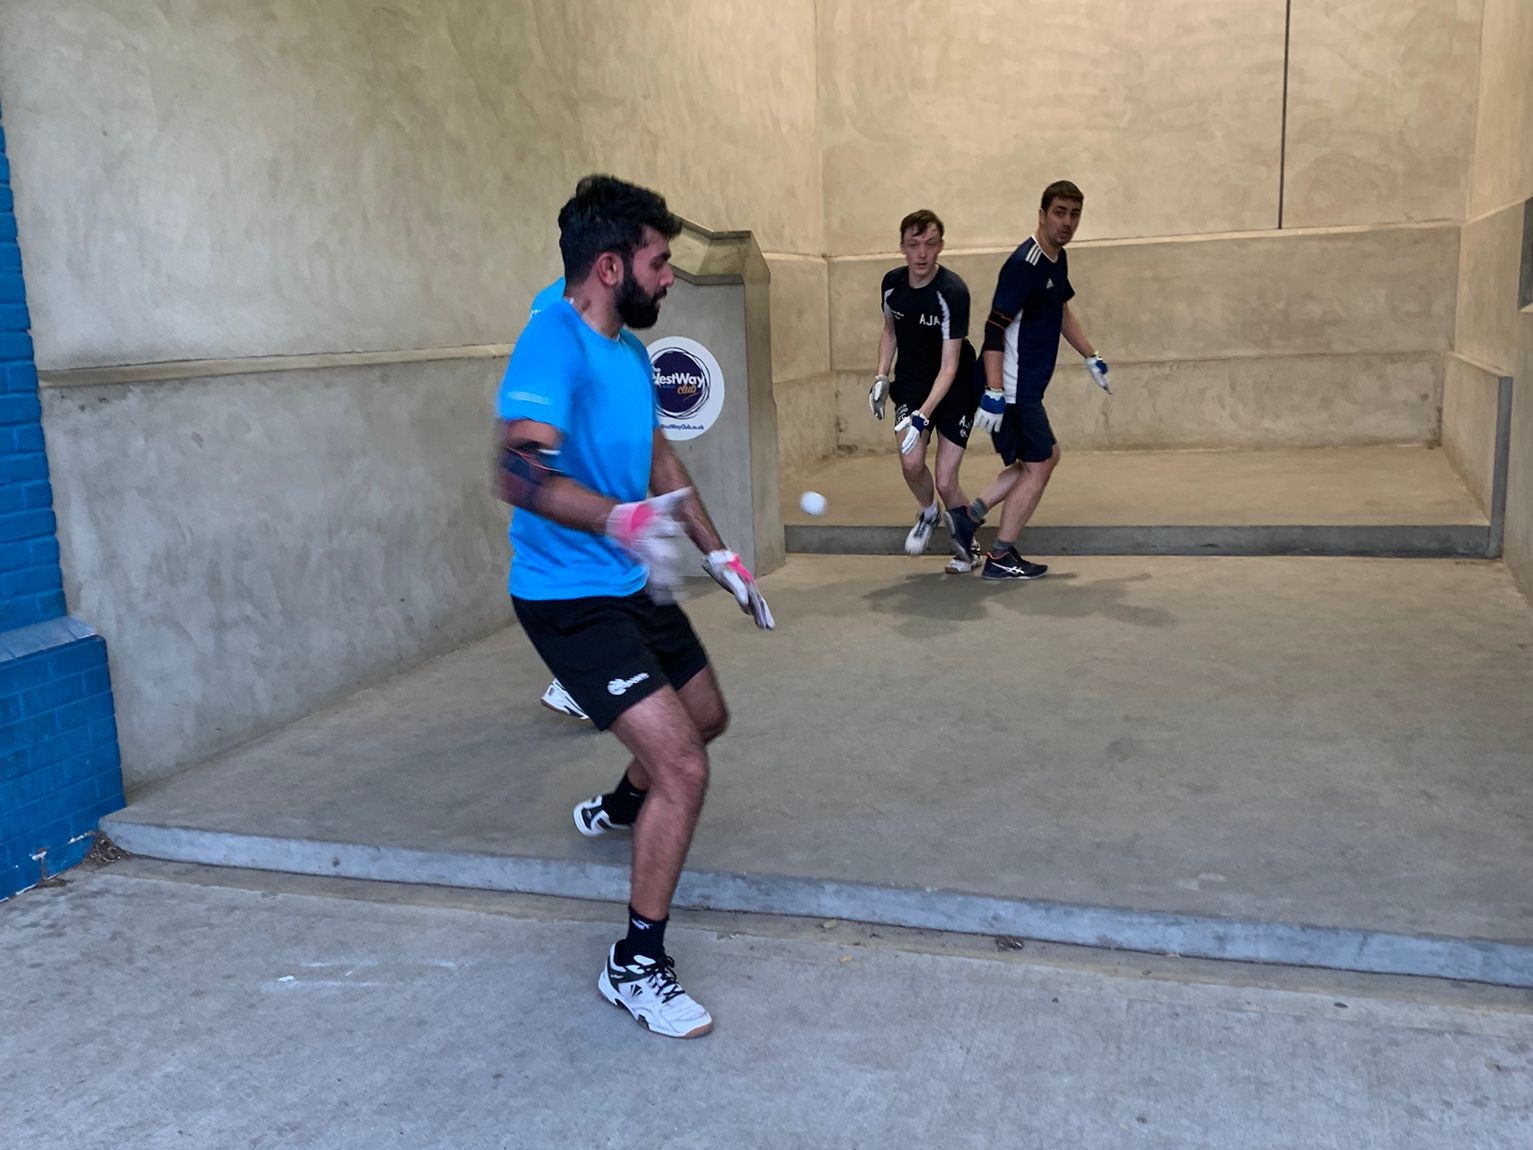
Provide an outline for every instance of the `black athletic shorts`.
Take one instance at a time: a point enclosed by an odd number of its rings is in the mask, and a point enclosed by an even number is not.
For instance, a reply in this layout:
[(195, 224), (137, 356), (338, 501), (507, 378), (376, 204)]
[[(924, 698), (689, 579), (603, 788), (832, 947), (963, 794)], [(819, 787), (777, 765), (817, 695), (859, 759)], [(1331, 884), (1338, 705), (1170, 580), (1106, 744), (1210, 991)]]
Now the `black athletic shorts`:
[[(976, 355), (968, 340), (963, 340), (958, 369), (948, 390), (933, 413), (932, 426), (937, 433), (960, 447), (966, 447), (980, 395), (974, 388)], [(891, 385), (890, 396), (895, 405), (895, 419), (896, 425), (923, 403), (930, 394), (932, 382), (905, 385), (897, 378)]]
[(1024, 462), (1042, 462), (1049, 459), (1056, 443), (1040, 393), (1033, 395), (1019, 395), (1016, 402), (1006, 405), (1001, 430), (992, 433), (992, 442), (1007, 467), (1020, 460)]
[(708, 665), (708, 656), (684, 612), (675, 604), (656, 604), (644, 591), (625, 597), (592, 597), (562, 600), (512, 600), (517, 617), (537, 653), (599, 730), (606, 730), (625, 710), (667, 685), (678, 690)]

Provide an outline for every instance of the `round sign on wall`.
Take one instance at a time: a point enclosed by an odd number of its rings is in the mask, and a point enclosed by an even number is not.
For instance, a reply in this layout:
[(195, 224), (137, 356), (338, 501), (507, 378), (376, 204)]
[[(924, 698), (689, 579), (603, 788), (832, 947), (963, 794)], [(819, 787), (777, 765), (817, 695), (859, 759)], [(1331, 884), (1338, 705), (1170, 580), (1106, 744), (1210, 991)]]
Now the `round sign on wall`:
[(721, 412), (725, 397), (725, 381), (717, 360), (706, 347), (691, 339), (673, 336), (660, 338), (649, 345), (648, 351), (653, 367), (657, 412), (662, 430), (669, 440), (688, 440), (701, 435), (711, 428)]

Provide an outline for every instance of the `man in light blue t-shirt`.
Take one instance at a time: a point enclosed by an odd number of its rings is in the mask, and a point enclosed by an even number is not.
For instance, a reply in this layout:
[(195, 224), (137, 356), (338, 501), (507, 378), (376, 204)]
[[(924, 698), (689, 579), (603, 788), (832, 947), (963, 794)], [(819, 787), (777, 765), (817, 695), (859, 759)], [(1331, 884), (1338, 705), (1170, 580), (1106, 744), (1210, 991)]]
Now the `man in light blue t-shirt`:
[(534, 648), (598, 729), (613, 731), (634, 756), (616, 789), (575, 806), (576, 828), (588, 837), (631, 826), (633, 853), (628, 935), (610, 949), (597, 989), (656, 1034), (686, 1038), (711, 1031), (710, 1014), (681, 988), (663, 944), (669, 908), (702, 803), (709, 770), (706, 744), (725, 730), (728, 713), (706, 653), (675, 598), (681, 578), (676, 538), (684, 532), (705, 555), (703, 567), (764, 630), (775, 624), (749, 570), (722, 542), (684, 467), (658, 428), (649, 355), (631, 330), (652, 327), (671, 282), (669, 241), (681, 227), (656, 193), (605, 175), (585, 177), (558, 217), (567, 283), (561, 298), (533, 315), (512, 353), (497, 399), (502, 428), (501, 495), (514, 506), (509, 589), (518, 618)]

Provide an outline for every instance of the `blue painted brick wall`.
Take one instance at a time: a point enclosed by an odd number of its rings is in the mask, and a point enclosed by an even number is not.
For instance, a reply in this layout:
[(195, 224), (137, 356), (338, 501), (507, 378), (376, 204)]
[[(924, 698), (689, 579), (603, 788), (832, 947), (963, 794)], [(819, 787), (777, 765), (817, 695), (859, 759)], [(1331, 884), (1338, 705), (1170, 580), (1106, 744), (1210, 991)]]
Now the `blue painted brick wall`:
[(0, 897), (25, 888), (79, 861), (90, 845), (90, 836), (100, 818), (125, 804), (105, 643), (99, 636), (62, 642), (21, 657), (0, 657)]
[(88, 849), (99, 818), (125, 805), (105, 642), (87, 626), (67, 617), (22, 266), (3, 131), (0, 125), (0, 900), (78, 862)]

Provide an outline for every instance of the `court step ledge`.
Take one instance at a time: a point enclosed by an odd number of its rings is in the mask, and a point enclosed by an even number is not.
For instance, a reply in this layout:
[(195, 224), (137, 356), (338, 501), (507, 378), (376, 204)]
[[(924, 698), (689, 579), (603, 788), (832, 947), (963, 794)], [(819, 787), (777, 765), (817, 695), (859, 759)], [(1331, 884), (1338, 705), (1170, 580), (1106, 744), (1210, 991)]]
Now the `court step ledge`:
[[(1006, 935), (1047, 942), (1179, 956), (1385, 974), (1420, 976), (1533, 988), (1533, 942), (1421, 935), (1290, 922), (1252, 920), (990, 896), (972, 892), (861, 883), (797, 876), (688, 870), (682, 877), (675, 905), (688, 908), (820, 918), (985, 935)], [(136, 821), (131, 808), (103, 820), (103, 829), (125, 851), (158, 859), (279, 872), (569, 897), (624, 904), (628, 896), (629, 868), (619, 864), (253, 835)]]
[[(1163, 525), (1041, 526), (1023, 530), (1017, 549), (1027, 556), (1116, 555), (1332, 556), (1422, 558), (1486, 558), (1493, 555), (1490, 529), (1483, 524), (1367, 525)], [(798, 524), (784, 526), (788, 553), (835, 555), (901, 555), (908, 526)], [(940, 529), (929, 550), (934, 554), (944, 551), (945, 538)], [(980, 531), (980, 543), (988, 546), (995, 536), (992, 528)]]

